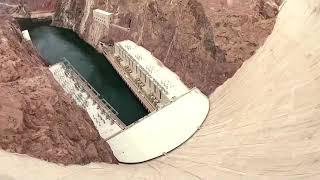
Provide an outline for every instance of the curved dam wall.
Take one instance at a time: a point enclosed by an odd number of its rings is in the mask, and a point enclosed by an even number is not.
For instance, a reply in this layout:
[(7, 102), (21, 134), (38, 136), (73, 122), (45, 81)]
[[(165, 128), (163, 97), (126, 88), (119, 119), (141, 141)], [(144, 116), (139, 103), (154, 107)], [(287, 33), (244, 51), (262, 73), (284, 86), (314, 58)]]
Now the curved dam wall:
[(41, 179), (55, 180), (84, 179), (115, 179), (119, 180), (144, 179), (248, 179), (254, 180), (259, 179), (319, 179), (320, 166), (320, 144), (319, 124), (320, 110), (320, 44), (320, 2), (316, 0), (290, 0), (285, 2), (280, 12), (274, 31), (265, 44), (254, 56), (243, 65), (233, 78), (217, 89), (210, 97), (211, 110), (201, 129), (186, 143), (172, 152), (160, 158), (140, 164), (128, 165), (91, 164), (86, 166), (60, 166), (24, 156), (0, 152), (0, 163), (6, 166), (0, 166), (0, 176), (9, 179), (24, 179), (28, 180)]

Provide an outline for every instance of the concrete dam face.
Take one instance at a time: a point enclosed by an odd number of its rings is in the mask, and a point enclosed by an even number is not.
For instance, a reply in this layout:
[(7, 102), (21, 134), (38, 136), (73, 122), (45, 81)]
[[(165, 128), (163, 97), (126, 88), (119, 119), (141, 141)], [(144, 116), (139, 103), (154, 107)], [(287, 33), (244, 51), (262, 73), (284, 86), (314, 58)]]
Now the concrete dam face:
[(61, 166), (25, 156), (1, 152), (1, 158), (0, 177), (11, 179), (46, 179), (50, 180), (93, 179), (185, 179), (275, 179), (319, 179), (320, 161), (319, 145), (320, 89), (320, 53), (319, 49), (320, 33), (320, 2), (316, 0), (290, 0), (284, 2), (279, 14), (275, 28), (263, 47), (258, 50), (256, 54), (241, 67), (236, 74), (210, 96), (210, 113), (201, 128), (194, 136), (181, 146), (173, 151), (159, 158), (143, 163), (131, 165), (125, 164), (116, 165), (104, 164), (91, 164), (84, 166)]

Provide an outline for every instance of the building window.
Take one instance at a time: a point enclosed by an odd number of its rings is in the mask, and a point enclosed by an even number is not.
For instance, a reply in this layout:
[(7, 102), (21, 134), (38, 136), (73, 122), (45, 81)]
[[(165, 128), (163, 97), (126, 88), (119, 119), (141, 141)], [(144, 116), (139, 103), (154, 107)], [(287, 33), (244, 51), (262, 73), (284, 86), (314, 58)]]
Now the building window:
[(162, 98), (162, 94), (160, 90), (159, 95), (160, 101)]
[(155, 94), (157, 89), (155, 83), (154, 85), (154, 90)]

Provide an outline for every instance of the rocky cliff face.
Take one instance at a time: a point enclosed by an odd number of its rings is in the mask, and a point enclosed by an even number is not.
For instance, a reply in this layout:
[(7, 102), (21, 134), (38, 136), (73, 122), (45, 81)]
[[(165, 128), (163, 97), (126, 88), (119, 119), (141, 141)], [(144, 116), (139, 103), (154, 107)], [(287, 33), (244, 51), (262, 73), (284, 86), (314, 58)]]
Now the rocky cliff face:
[(283, 0), (199, 0), (205, 8), (206, 13), (214, 29), (214, 37), (216, 45), (223, 50), (226, 58), (226, 62), (240, 64), (251, 57), (259, 47), (263, 45), (266, 39), (272, 31), (275, 23), (275, 19), (278, 12), (278, 8), (282, 1)]
[(55, 0), (0, 0), (0, 2), (8, 4), (15, 5), (25, 6), (26, 9), (30, 11), (46, 11), (44, 12), (50, 11), (54, 11), (56, 6), (57, 1)]
[(21, 2), (27, 6), (28, 10), (33, 11), (54, 11), (56, 6), (57, 1), (55, 0), (40, 0), (42, 1), (36, 0), (22, 0)]
[(25, 154), (53, 162), (67, 164), (83, 164), (95, 161), (113, 163), (117, 162), (116, 161), (108, 145), (99, 135), (93, 124), (86, 113), (71, 100), (71, 97), (67, 96), (53, 78), (47, 67), (44, 66), (41, 59), (33, 48), (23, 40), (20, 32), (13, 20), (2, 15), (0, 19), (1, 24), (0, 31), (0, 136), (0, 147), (6, 151)]

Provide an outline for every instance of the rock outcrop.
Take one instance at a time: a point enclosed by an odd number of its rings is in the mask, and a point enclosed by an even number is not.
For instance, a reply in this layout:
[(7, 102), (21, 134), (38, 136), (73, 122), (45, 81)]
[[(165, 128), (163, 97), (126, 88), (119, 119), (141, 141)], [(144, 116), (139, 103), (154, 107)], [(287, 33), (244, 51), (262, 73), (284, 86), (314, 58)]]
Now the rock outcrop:
[(275, 23), (275, 19), (278, 12), (278, 8), (282, 0), (198, 0), (204, 5), (206, 13), (214, 29), (214, 37), (216, 45), (217, 46), (222, 49), (225, 55), (226, 62), (240, 65), (254, 54), (258, 48), (262, 46), (269, 35), (272, 31)]
[(25, 4), (25, 5), (29, 11), (54, 11), (56, 6), (57, 1), (55, 0), (40, 0), (42, 1), (36, 0), (21, 0), (21, 3)]
[(13, 5), (17, 5), (25, 7), (28, 11), (46, 11), (46, 12), (50, 11), (54, 11), (56, 6), (57, 0), (1, 0), (0, 3), (10, 4)]
[(66, 164), (84, 164), (94, 162), (117, 163), (109, 146), (99, 135), (88, 115), (72, 101), (70, 97), (66, 95), (60, 86), (56, 83), (48, 69), (44, 64), (42, 60), (36, 52), (28, 43), (24, 42), (20, 31), (12, 19), (5, 16), (1, 16), (0, 39), (0, 147), (6, 151), (19, 153), (28, 155), (52, 162)]

